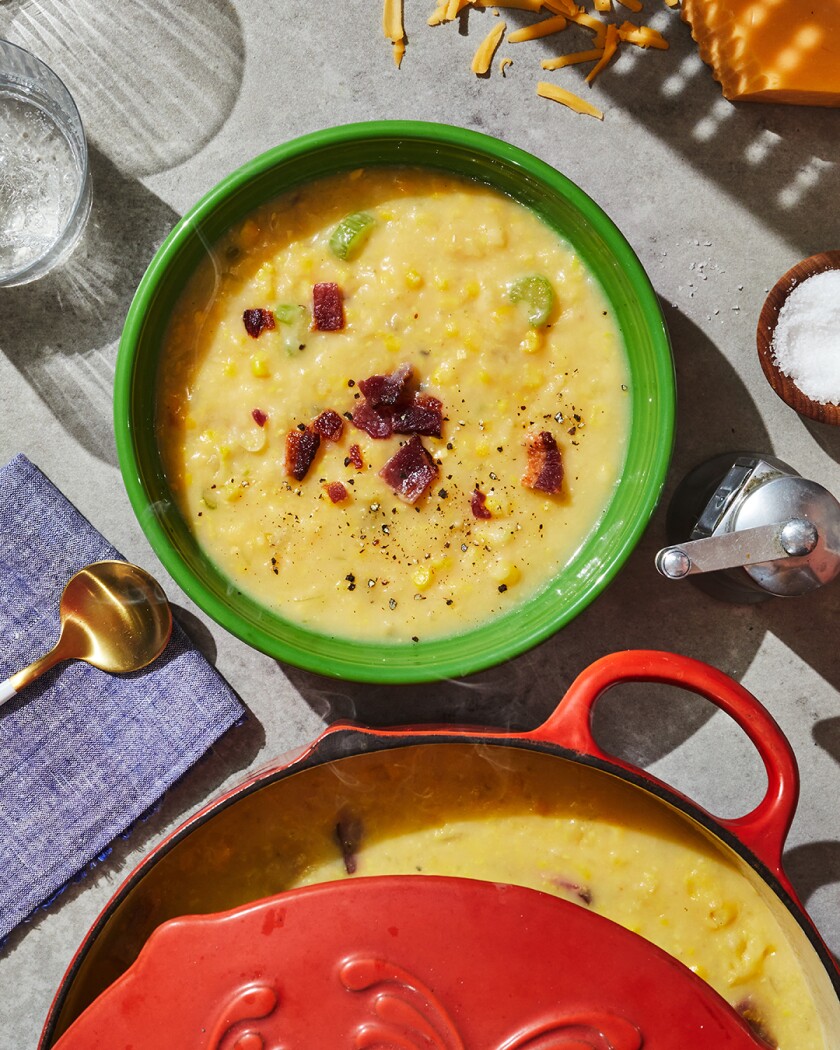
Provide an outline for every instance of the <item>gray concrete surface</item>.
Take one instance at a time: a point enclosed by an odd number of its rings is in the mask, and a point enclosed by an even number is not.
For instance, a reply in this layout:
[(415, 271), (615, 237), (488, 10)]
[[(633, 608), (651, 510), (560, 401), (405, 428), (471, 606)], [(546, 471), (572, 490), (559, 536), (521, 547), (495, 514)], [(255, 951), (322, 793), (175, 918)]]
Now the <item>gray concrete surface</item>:
[[(659, 0), (645, 0), (644, 18), (665, 32), (672, 46), (667, 52), (628, 50), (599, 78), (590, 95), (607, 113), (602, 123), (536, 98), (539, 58), (554, 53), (551, 41), (501, 47), (515, 61), (502, 78), (496, 60), (490, 78), (478, 79), (468, 71), (472, 53), (494, 18), (488, 11), (434, 30), (424, 24), (432, 4), (404, 0), (409, 47), (399, 72), (381, 35), (379, 1), (305, 4), (264, 0), (6, 0), (0, 4), (0, 33), (48, 61), (65, 79), (79, 104), (90, 139), (95, 204), (85, 238), (65, 267), (37, 284), (0, 293), (0, 460), (24, 451), (125, 555), (158, 573), (196, 639), (245, 700), (251, 717), (172, 791), (158, 813), (90, 875), (12, 936), (0, 951), (0, 1048), (35, 1047), (51, 997), (87, 927), (126, 873), (169, 830), (225, 785), (308, 740), (338, 716), (379, 724), (445, 720), (531, 727), (546, 716), (578, 671), (605, 652), (631, 647), (661, 648), (704, 659), (737, 678), (766, 704), (790, 739), (800, 762), (803, 792), (784, 858), (787, 870), (832, 949), (840, 953), (840, 670), (837, 635), (840, 589), (836, 584), (806, 598), (745, 606), (720, 604), (688, 585), (666, 583), (654, 573), (653, 554), (664, 542), (667, 497), (688, 468), (716, 452), (744, 448), (773, 452), (840, 495), (840, 432), (801, 419), (777, 399), (762, 377), (755, 350), (755, 326), (767, 290), (791, 264), (816, 251), (840, 247), (840, 110), (727, 103), (698, 57), (685, 24)], [(577, 620), (534, 652), (475, 678), (430, 688), (373, 688), (338, 683), (273, 662), (224, 632), (181, 595), (158, 563), (129, 507), (116, 463), (110, 412), (111, 385), (121, 325), (134, 289), (154, 251), (181, 214), (222, 176), (269, 146), (327, 125), (372, 118), (433, 119), (484, 131), (527, 149), (564, 172), (605, 208), (630, 241), (654, 283), (670, 328), (679, 383), (678, 435), (665, 501), (618, 580)], [(739, 731), (701, 699), (629, 686), (611, 693), (599, 707), (598, 733), (605, 746), (650, 768), (720, 816), (742, 813), (762, 794), (761, 765)], [(580, 68), (550, 78), (588, 94)], [(528, 19), (514, 11), (506, 16), (511, 27)]]

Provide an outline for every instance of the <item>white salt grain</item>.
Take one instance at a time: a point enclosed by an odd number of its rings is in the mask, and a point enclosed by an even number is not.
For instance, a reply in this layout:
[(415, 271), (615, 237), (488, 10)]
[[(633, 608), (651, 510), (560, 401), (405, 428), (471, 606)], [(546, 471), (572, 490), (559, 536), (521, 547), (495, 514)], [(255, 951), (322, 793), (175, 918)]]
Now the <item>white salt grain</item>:
[(780, 370), (791, 379), (803, 394), (820, 403), (840, 403), (840, 270), (830, 270), (812, 276), (793, 289), (786, 299), (780, 311), (772, 343), (773, 356)]

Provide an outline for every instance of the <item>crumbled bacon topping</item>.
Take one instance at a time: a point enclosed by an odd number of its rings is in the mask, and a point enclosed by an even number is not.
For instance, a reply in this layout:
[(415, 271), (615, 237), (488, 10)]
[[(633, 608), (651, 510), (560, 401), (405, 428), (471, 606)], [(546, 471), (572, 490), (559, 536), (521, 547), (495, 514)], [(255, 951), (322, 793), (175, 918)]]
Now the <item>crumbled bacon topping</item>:
[(470, 505), (473, 516), (478, 519), (489, 519), (493, 516), (490, 511), (486, 506), (486, 494), (476, 488), (471, 494)]
[(292, 476), (298, 481), (302, 481), (306, 475), (314, 459), (320, 444), (320, 435), (308, 425), (302, 429), (295, 429), (289, 432), (286, 439), (285, 462), (286, 472)]
[(391, 436), (393, 429), (391, 413), (379, 411), (373, 407), (365, 400), (357, 404), (353, 412), (352, 419), (354, 426), (364, 431), (374, 438), (381, 439)]
[(264, 427), (268, 419), (267, 413), (258, 408), (253, 409), (251, 414), (253, 419), (259, 427)]
[(363, 468), (364, 464), (360, 448), (358, 444), (354, 444), (349, 447), (346, 465), (352, 464), (357, 470), (361, 470)]
[(379, 474), (402, 500), (410, 504), (416, 503), (428, 490), (439, 475), (439, 469), (432, 456), (425, 448), (418, 435), (413, 435), (384, 465)]
[(564, 474), (564, 470), (560, 451), (554, 438), (550, 432), (544, 431), (528, 440), (526, 445), (528, 460), (527, 470), (522, 479), (522, 484), (526, 487), (552, 494), (560, 493)]
[(342, 434), (344, 424), (340, 415), (333, 410), (329, 409), (321, 413), (314, 421), (312, 425), (316, 432), (324, 439), (330, 441), (338, 441)]
[(443, 417), (443, 407), (441, 402), (433, 396), (420, 393), (416, 393), (412, 402), (395, 415), (393, 421), (393, 432), (403, 434), (417, 434), (437, 437), (441, 436)]
[(313, 328), (322, 331), (336, 331), (344, 328), (345, 322), (343, 303), (343, 294), (338, 284), (331, 282), (315, 283), (313, 290)]
[(352, 417), (353, 424), (375, 438), (387, 438), (393, 433), (440, 437), (443, 423), (443, 405), (436, 397), (414, 391), (414, 377), (411, 365), (405, 363), (389, 375), (374, 375), (359, 381), (358, 386), (365, 399), (355, 407)]
[(348, 494), (346, 487), (340, 482), (330, 482), (324, 486), (330, 501), (334, 504), (340, 503), (347, 498)]
[(263, 331), (275, 329), (275, 318), (272, 311), (264, 308), (254, 308), (245, 310), (243, 314), (243, 322), (248, 335), (255, 339), (259, 337)]
[(366, 379), (359, 381), (358, 385), (368, 404), (375, 409), (393, 409), (407, 404), (411, 399), (411, 384), (413, 377), (413, 370), (410, 364), (403, 364), (389, 375), (374, 375)]

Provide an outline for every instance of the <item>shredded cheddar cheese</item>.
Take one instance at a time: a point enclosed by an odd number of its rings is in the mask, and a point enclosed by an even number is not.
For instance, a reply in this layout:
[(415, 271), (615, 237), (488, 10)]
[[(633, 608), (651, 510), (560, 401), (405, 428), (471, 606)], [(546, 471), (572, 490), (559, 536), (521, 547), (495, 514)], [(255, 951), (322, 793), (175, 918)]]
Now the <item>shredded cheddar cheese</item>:
[(543, 4), (543, 0), (473, 0), (476, 6), (482, 8), (494, 7), (516, 9), (528, 11), (535, 13), (539, 12)]
[(604, 53), (603, 49), (594, 49), (572, 53), (541, 61), (541, 67), (545, 70), (554, 70), (566, 67), (571, 65), (600, 60)]
[(643, 48), (654, 48), (664, 50), (669, 49), (669, 43), (658, 31), (648, 26), (637, 26), (626, 20), (618, 29), (619, 39)]
[(603, 113), (595, 106), (569, 91), (547, 82), (538, 82), (536, 91), (539, 96), (559, 103), (579, 113), (592, 116), (603, 121)]
[(618, 30), (614, 24), (610, 24), (606, 30), (606, 37), (602, 55), (596, 66), (587, 74), (586, 81), (591, 84), (594, 80), (610, 61), (617, 49), (619, 41)]
[(494, 26), (481, 43), (474, 56), (471, 66), (471, 71), (477, 75), (482, 75), (488, 72), (495, 51), (501, 41), (506, 28), (506, 23), (501, 22)]
[(383, 17), (383, 31), (386, 38), (392, 42), (395, 65), (399, 68), (405, 49), (405, 37), (402, 16), (402, 0), (384, 0)]
[[(435, 6), (427, 20), (430, 27), (451, 22), (468, 9), (490, 10), (498, 19), (501, 9), (513, 9), (536, 15), (546, 11), (548, 15), (516, 29), (505, 38), (512, 44), (541, 39), (566, 30), (571, 22), (593, 33), (592, 47), (540, 61), (541, 69), (552, 71), (587, 62), (596, 63), (585, 77), (590, 86), (612, 60), (623, 42), (642, 48), (668, 49), (669, 43), (662, 34), (649, 26), (626, 21), (620, 24), (614, 14), (614, 0), (590, 0), (588, 5), (570, 0), (434, 0)], [(402, 0), (384, 0), (383, 27), (385, 35), (392, 43), (395, 64), (399, 67), (406, 50), (406, 38), (403, 23)], [(506, 33), (506, 23), (500, 19), (475, 50), (470, 66), (471, 72), (479, 76), (489, 73), (496, 51)], [(559, 102), (576, 111), (603, 118), (603, 113), (564, 89), (540, 81), (537, 95)], [(643, 0), (615, 0), (623, 7), (637, 13), (643, 9)], [(504, 77), (513, 60), (507, 57), (499, 60), (499, 73)], [(677, 7), (681, 0), (662, 0), (669, 8)], [(598, 15), (613, 15), (614, 21), (606, 20)]]
[(534, 23), (529, 26), (521, 28), (508, 35), (507, 39), (509, 43), (523, 42), (544, 37), (564, 30), (568, 24), (567, 18), (563, 15), (556, 15)]

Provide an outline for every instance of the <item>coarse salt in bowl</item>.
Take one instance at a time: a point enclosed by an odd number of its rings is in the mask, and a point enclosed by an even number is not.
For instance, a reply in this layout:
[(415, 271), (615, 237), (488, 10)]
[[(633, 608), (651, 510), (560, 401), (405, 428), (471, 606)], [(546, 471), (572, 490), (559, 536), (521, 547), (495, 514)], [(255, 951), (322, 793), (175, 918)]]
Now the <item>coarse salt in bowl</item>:
[(796, 263), (781, 276), (767, 295), (759, 317), (756, 333), (757, 350), (764, 375), (777, 396), (802, 416), (831, 425), (840, 425), (840, 250), (827, 250), (808, 257)]
[(809, 277), (790, 292), (780, 310), (772, 341), (774, 360), (785, 375), (789, 376), (803, 393), (821, 404), (840, 404), (840, 270), (828, 270)]

